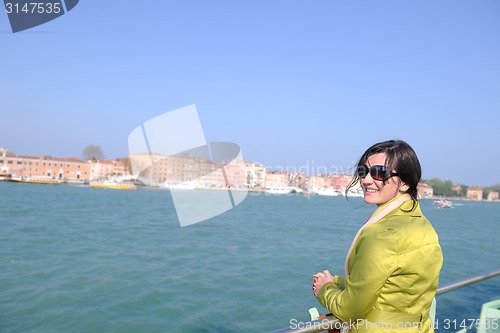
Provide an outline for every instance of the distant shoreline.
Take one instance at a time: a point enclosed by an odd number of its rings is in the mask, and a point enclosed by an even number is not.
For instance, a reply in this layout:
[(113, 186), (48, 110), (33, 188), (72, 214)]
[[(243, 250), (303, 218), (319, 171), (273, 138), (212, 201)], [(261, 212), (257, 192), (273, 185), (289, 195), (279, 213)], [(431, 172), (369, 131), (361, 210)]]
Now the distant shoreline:
[[(320, 196), (329, 197), (327, 196), (321, 195), (314, 192), (309, 192), (305, 191), (301, 193), (277, 194), (267, 193), (265, 189), (254, 189), (232, 188), (203, 188), (199, 187), (201, 188), (197, 188), (186, 190), (187, 191), (215, 191), (228, 191), (228, 190), (241, 192), (245, 191), (249, 193), (263, 193), (270, 196), (296, 196), (300, 195), (309, 197), (311, 196), (315, 196), (322, 197)], [(435, 196), (433, 197), (421, 198), (420, 201), (425, 200), (442, 200), (457, 201), (480, 202), (496, 202), (500, 203), (500, 199), (498, 200), (489, 200), (485, 199), (479, 200), (473, 200), (468, 198), (462, 197), (455, 197)], [(90, 182), (67, 180), (69, 181), (64, 181), (59, 185), (78, 185), (84, 187), (88, 187)], [(20, 183), (39, 186), (42, 185), (50, 185), (52, 184), (39, 183), (37, 184), (26, 182), (11, 181), (0, 176), (0, 183)], [(138, 185), (137, 188), (139, 189), (158, 190), (165, 190), (170, 191), (170, 189), (150, 186)], [(348, 198), (356, 198), (356, 196), (348, 196)], [(344, 195), (340, 195), (336, 197), (345, 197)]]

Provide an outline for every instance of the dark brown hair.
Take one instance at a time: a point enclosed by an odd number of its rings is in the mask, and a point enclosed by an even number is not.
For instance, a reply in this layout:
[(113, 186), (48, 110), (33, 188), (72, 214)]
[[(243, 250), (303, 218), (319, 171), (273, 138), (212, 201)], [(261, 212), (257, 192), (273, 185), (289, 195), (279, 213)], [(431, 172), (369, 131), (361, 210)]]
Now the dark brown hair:
[[(384, 153), (386, 156), (386, 165), (389, 173), (394, 170), (402, 181), (409, 187), (406, 193), (408, 193), (414, 201), (418, 201), (418, 193), (417, 186), (421, 178), (422, 171), (420, 163), (416, 154), (412, 147), (402, 140), (390, 140), (377, 143), (368, 148), (359, 160), (355, 168), (365, 165), (370, 156), (380, 153)], [(346, 189), (346, 197), (350, 188), (354, 187), (361, 180), (358, 174), (355, 172), (353, 178)]]

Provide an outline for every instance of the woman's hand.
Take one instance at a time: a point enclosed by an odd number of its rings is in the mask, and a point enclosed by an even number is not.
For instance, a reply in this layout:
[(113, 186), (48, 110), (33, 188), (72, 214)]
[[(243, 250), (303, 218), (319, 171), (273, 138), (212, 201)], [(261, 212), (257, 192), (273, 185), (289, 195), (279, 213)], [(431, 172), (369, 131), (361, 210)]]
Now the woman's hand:
[(313, 275), (314, 278), (312, 288), (314, 296), (317, 297), (317, 295), (319, 291), (323, 286), (325, 284), (329, 282), (334, 282), (334, 278), (330, 273), (328, 270), (325, 269), (321, 272), (319, 272)]

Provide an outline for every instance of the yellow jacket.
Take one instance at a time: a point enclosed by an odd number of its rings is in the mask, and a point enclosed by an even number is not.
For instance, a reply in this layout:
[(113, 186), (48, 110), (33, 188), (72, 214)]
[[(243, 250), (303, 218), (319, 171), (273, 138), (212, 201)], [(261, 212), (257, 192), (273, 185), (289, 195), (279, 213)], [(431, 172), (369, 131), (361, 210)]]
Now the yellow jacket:
[(335, 276), (335, 282), (325, 284), (318, 293), (317, 297), (320, 303), (338, 318), (350, 326), (350, 331), (355, 333), (374, 332), (385, 332), (424, 333), (433, 332), (433, 324), (428, 314), (438, 285), (439, 274), (442, 266), (443, 258), (437, 235), (433, 227), (421, 211), (419, 204), (412, 210), (413, 201), (407, 201), (377, 222), (366, 227), (359, 236), (348, 262), (349, 278), (345, 281), (343, 277)]

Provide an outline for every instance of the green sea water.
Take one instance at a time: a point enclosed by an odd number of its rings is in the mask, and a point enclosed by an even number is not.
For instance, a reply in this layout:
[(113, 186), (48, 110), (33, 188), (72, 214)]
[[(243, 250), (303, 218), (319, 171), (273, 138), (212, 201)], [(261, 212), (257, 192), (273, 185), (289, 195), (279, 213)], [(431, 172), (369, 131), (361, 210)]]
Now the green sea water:
[[(169, 192), (165, 190), (142, 189), (127, 191), (64, 185), (43, 185), (0, 182), (0, 332), (267, 332), (291, 325), (289, 320), (308, 321), (308, 308), (315, 306), (324, 312), (311, 293), (312, 273), (327, 268), (336, 273), (342, 273), (345, 255), (357, 230), (374, 209), (359, 198), (326, 197), (295, 195), (278, 196), (250, 194), (245, 201), (228, 212), (204, 222), (181, 228)], [(500, 203), (456, 201), (453, 209), (437, 209), (431, 201), (422, 201), (422, 209), (438, 232), (445, 257), (440, 286), (500, 268)], [(438, 318), (450, 319), (478, 318), (480, 304), (500, 294), (500, 277), (479, 284), (438, 296)]]

